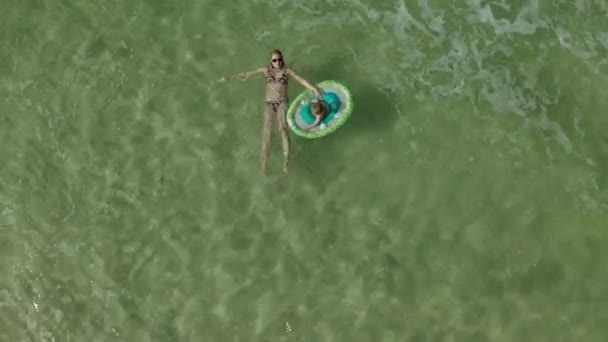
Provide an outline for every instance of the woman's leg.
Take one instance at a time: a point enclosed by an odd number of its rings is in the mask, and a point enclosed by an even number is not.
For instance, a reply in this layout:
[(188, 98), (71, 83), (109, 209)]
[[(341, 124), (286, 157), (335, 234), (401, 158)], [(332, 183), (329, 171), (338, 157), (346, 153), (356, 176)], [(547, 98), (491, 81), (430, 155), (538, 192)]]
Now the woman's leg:
[(280, 104), (277, 112), (278, 126), (282, 142), (283, 151), (284, 157), (284, 173), (288, 174), (289, 154), (290, 146), (288, 126), (287, 125), (286, 115), (288, 107), (288, 103), (285, 101)]
[(262, 140), (261, 157), (262, 169), (265, 174), (267, 173), (267, 169), (269, 153), (269, 149), (271, 140), (271, 132), (273, 117), (275, 114), (271, 104), (265, 104), (264, 117), (262, 132)]

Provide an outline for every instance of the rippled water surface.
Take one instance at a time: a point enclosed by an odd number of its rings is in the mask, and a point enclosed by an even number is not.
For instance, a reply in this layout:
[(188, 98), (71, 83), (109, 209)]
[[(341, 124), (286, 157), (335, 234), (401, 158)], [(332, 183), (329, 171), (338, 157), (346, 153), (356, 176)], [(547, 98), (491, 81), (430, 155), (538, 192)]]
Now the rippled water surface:
[[(608, 36), (608, 3), (602, 0), (472, 1), (291, 1), (5, 0), (0, 7), (0, 341), (352, 341), (608, 341)], [(211, 81), (227, 74), (253, 69), (266, 63), (269, 50), (278, 46), (294, 69), (313, 82), (334, 78), (350, 85), (357, 106), (349, 122), (333, 135), (312, 141), (293, 137), (294, 157), (289, 176), (282, 176), (279, 138), (274, 135), (270, 176), (261, 175), (259, 159), (263, 87), (261, 79), (217, 85)], [(292, 99), (304, 88), (291, 84)]]

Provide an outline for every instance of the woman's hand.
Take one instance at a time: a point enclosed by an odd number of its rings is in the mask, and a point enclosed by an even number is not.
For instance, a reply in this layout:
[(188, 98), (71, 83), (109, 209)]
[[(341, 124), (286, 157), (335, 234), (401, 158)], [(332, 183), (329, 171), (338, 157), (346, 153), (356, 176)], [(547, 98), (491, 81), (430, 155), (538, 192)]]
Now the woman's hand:
[(315, 94), (319, 100), (323, 100), (323, 93), (319, 88), (315, 88), (314, 91)]

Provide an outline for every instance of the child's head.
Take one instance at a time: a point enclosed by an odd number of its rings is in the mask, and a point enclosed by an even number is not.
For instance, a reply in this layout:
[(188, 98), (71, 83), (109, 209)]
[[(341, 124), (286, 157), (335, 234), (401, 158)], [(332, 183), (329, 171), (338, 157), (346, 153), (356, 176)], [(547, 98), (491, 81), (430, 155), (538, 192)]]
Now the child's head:
[(320, 101), (316, 101), (311, 104), (311, 110), (314, 115), (321, 115), (325, 114), (325, 109), (323, 105)]

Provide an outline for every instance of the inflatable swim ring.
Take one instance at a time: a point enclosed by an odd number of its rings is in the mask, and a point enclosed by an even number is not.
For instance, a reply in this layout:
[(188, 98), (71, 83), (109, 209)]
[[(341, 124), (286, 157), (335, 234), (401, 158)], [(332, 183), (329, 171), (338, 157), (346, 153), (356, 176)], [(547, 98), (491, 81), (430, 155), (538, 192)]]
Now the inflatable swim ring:
[(323, 99), (329, 106), (329, 112), (317, 127), (307, 130), (306, 128), (313, 124), (315, 118), (311, 111), (310, 101), (315, 100), (316, 96), (309, 90), (303, 92), (297, 96), (290, 106), (286, 114), (288, 126), (297, 135), (309, 139), (322, 137), (333, 132), (345, 123), (352, 113), (353, 107), (353, 102), (351, 92), (346, 86), (339, 82), (331, 80), (325, 80), (316, 85), (325, 94)]

